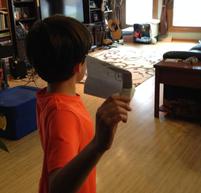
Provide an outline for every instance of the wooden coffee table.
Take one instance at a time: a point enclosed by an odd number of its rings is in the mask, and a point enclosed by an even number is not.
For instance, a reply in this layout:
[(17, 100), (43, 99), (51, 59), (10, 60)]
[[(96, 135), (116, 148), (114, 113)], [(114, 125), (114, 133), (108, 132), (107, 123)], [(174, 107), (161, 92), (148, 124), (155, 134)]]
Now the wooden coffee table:
[(160, 85), (161, 83), (165, 85), (179, 86), (184, 87), (201, 89), (201, 62), (194, 64), (187, 63), (174, 61), (167, 61), (162, 61), (154, 65), (155, 69), (155, 98), (154, 111), (154, 115), (155, 117), (159, 117), (159, 113), (160, 109), (159, 110), (160, 92)]

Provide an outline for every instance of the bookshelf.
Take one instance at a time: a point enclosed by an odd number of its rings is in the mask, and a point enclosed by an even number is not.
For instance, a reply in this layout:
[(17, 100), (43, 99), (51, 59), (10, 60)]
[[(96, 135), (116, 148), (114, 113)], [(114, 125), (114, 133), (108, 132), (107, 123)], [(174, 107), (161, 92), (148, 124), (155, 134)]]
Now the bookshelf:
[(9, 16), (8, 11), (8, 6), (6, 0), (0, 0), (0, 44), (3, 45), (11, 39), (10, 28)]

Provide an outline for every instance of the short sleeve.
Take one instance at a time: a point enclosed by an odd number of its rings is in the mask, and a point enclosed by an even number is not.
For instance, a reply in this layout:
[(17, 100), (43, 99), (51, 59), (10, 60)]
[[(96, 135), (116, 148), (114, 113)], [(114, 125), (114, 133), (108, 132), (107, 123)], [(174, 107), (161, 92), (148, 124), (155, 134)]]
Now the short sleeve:
[(80, 137), (79, 139), (79, 121), (75, 114), (69, 111), (60, 110), (56, 110), (49, 118), (47, 126), (48, 131), (47, 142), (47, 148), (46, 152), (47, 164), (48, 173), (57, 168), (60, 168), (67, 164), (73, 158), (78, 154)]

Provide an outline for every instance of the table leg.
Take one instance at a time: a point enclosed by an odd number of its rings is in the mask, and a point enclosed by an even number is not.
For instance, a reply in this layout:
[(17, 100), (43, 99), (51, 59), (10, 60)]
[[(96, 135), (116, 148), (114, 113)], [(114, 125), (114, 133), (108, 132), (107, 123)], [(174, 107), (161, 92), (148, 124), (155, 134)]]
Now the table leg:
[(159, 117), (159, 99), (160, 95), (159, 97), (160, 91), (160, 86), (159, 79), (158, 75), (159, 77), (158, 69), (156, 69), (155, 74), (155, 96), (154, 111), (154, 115), (155, 117)]

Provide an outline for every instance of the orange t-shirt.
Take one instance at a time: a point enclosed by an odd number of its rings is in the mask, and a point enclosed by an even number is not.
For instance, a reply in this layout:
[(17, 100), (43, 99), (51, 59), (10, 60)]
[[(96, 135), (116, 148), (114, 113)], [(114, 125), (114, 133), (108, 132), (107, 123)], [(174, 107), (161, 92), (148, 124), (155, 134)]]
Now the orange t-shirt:
[[(73, 158), (90, 142), (94, 135), (93, 130), (93, 124), (91, 120), (90, 116), (83, 104), (81, 100), (79, 95), (73, 96), (69, 96), (62, 94), (48, 94), (45, 89), (43, 89), (37, 93), (37, 125), (39, 130), (41, 141), (42, 146), (44, 153), (42, 173), (40, 181), (39, 193), (48, 193), (48, 174), (55, 169), (64, 167), (69, 161)], [(88, 176), (83, 184), (77, 193), (96, 193), (96, 173), (94, 168)]]

